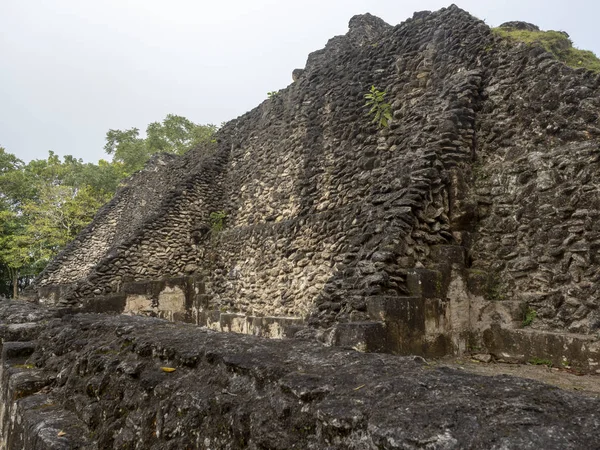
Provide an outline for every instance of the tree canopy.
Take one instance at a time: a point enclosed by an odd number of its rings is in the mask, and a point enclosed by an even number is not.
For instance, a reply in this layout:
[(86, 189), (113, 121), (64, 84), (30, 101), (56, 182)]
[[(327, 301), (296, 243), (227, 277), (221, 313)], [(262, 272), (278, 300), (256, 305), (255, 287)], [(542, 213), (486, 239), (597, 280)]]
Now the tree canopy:
[(126, 130), (108, 130), (106, 137), (106, 142), (104, 149), (106, 153), (113, 156), (113, 162), (119, 162), (123, 164), (123, 169), (126, 174), (130, 174), (142, 168), (152, 154), (163, 152), (167, 153), (182, 154), (202, 143), (209, 142), (217, 129), (216, 125), (202, 125), (196, 124), (181, 116), (169, 114), (162, 122), (154, 122), (148, 125), (145, 138), (141, 138), (137, 127)]
[(201, 143), (210, 141), (217, 128), (213, 125), (198, 125), (181, 116), (168, 115), (163, 121), (151, 123), (147, 128), (146, 137), (142, 138), (136, 128), (125, 130), (109, 130), (106, 135), (105, 152), (113, 158), (109, 161), (101, 160), (96, 163), (84, 163), (81, 159), (68, 155), (62, 158), (50, 151), (46, 159), (37, 159), (26, 163), (0, 146), (0, 295), (17, 297), (20, 290), (92, 220), (98, 209), (114, 195), (122, 179), (143, 167), (153, 153), (164, 152), (182, 154)]

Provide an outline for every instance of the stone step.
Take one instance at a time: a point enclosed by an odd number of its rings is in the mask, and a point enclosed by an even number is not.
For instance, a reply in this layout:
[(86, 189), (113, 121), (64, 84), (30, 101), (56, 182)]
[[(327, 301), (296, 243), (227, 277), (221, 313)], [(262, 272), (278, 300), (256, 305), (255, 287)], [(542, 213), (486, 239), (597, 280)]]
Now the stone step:
[(362, 352), (386, 352), (388, 346), (387, 339), (386, 328), (383, 322), (371, 321), (362, 321), (358, 322), (338, 323), (334, 328), (329, 343), (334, 346), (349, 347)]
[(442, 298), (446, 296), (446, 278), (441, 271), (425, 268), (412, 268), (407, 270), (406, 281), (406, 285), (411, 296), (422, 298)]
[(457, 264), (464, 268), (466, 261), (466, 252), (464, 247), (459, 245), (436, 245), (431, 247), (431, 252), (430, 256), (433, 261), (446, 264)]
[(8, 388), (9, 392), (12, 392), (12, 398), (15, 399), (22, 398), (33, 394), (39, 391), (46, 386), (50, 385), (56, 378), (55, 374), (40, 370), (28, 364), (21, 364), (19, 365), (13, 365), (5, 368), (10, 372), (8, 375)]
[(498, 359), (512, 362), (538, 364), (551, 364), (556, 367), (564, 367), (568, 366), (586, 373), (600, 374), (600, 338), (594, 335), (567, 333), (563, 333), (525, 328), (510, 329), (494, 325), (481, 333), (481, 341), (486, 350)]
[(34, 352), (35, 342), (4, 342), (2, 348), (0, 370), (0, 437), (0, 448), (9, 450), (37, 448), (60, 449), (75, 449), (94, 448), (93, 442), (89, 438), (90, 432), (74, 413), (67, 411), (56, 405), (52, 398), (41, 392), (46, 387), (51, 385), (57, 377), (54, 373), (41, 370), (27, 363), (27, 358)]
[(394, 296), (377, 296), (368, 298), (367, 303), (367, 312), (372, 319), (388, 323), (389, 322), (402, 323), (411, 328), (417, 330), (426, 331), (426, 324), (445, 316), (447, 312), (448, 300), (437, 298), (430, 298)]
[(409, 292), (411, 296), (427, 298), (445, 298), (447, 295), (447, 290), (451, 280), (453, 271), (458, 270), (462, 272), (465, 268), (466, 258), (465, 250), (462, 246), (454, 245), (439, 245), (431, 247), (431, 253), (430, 257), (432, 261), (431, 265), (426, 268), (411, 268), (407, 270), (406, 283)]
[(13, 403), (14, 408), (11, 412), (13, 417), (2, 437), (5, 441), (6, 450), (29, 449), (43, 449), (68, 450), (97, 448), (91, 437), (90, 430), (79, 419), (75, 414), (58, 406), (51, 397), (45, 394), (35, 394), (20, 399)]
[(557, 367), (570, 366), (583, 372), (600, 374), (600, 340), (597, 336), (578, 334), (559, 333), (526, 328), (522, 329), (510, 329), (493, 326), (482, 332), (482, 342), (486, 349), (497, 358), (512, 362), (540, 364), (550, 363)]
[(385, 338), (387, 351), (400, 354), (415, 354), (433, 356), (437, 356), (451, 350), (451, 330), (449, 330), (448, 313), (448, 301), (438, 298), (378, 296), (367, 299), (367, 310), (371, 318), (382, 321), (385, 326)]
[(30, 341), (36, 339), (42, 329), (43, 325), (38, 322), (24, 322), (26, 323), (6, 324), (0, 324), (0, 338), (4, 341)]
[(6, 341), (2, 343), (1, 358), (2, 362), (20, 361), (25, 360), (34, 352), (35, 348), (35, 341), (28, 341), (16, 342)]
[(422, 328), (424, 309), (424, 298), (415, 296), (379, 296), (367, 298), (367, 312), (372, 319), (385, 322), (392, 321), (400, 321), (416, 328)]
[(222, 332), (231, 332), (278, 339), (292, 337), (299, 331), (305, 328), (304, 318), (289, 316), (249, 316), (239, 313), (228, 313), (215, 310), (209, 311), (202, 311), (198, 313), (197, 324)]
[(104, 296), (87, 297), (80, 300), (80, 307), (74, 308), (74, 312), (110, 313), (115, 313), (119, 314), (123, 312), (125, 308), (127, 296), (125, 293), (117, 293)]

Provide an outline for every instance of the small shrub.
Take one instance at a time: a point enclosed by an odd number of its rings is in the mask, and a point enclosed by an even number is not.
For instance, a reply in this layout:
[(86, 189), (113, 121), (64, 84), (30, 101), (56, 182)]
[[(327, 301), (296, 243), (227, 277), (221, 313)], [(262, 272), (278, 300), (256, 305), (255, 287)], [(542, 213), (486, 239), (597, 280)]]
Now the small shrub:
[(532, 308), (528, 308), (525, 312), (522, 324), (523, 324), (524, 327), (528, 326), (532, 324), (537, 315), (536, 311)]
[(378, 128), (383, 128), (388, 126), (389, 122), (392, 118), (391, 105), (385, 101), (386, 91), (380, 91), (373, 85), (368, 93), (363, 96), (366, 100), (365, 106), (370, 108), (367, 114), (372, 117), (372, 123), (376, 124)]
[(224, 229), (227, 218), (227, 215), (223, 210), (211, 212), (209, 216), (211, 224), (211, 230), (213, 234), (218, 233)]
[(271, 99), (272, 99), (279, 95), (279, 91), (271, 91), (267, 93), (268, 98)]

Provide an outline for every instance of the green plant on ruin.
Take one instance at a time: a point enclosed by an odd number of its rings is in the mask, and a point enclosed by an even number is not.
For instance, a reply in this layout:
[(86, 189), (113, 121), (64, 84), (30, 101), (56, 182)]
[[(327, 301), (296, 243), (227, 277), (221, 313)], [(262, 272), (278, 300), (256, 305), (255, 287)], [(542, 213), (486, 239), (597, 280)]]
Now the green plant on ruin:
[(227, 218), (227, 214), (222, 210), (211, 212), (209, 216), (211, 225), (211, 230), (213, 235), (214, 235), (222, 231), (225, 226)]
[(372, 123), (376, 124), (378, 128), (384, 128), (389, 126), (389, 122), (392, 118), (391, 105), (385, 101), (386, 91), (379, 91), (373, 84), (368, 93), (363, 96), (366, 100), (365, 106), (370, 108), (367, 114), (372, 117)]
[(553, 365), (552, 361), (545, 359), (534, 357), (535, 358), (531, 358), (528, 362), (533, 365), (544, 365), (548, 367), (552, 367)]
[(522, 324), (525, 327), (531, 325), (537, 316), (537, 312), (533, 309), (528, 307), (526, 311), (525, 311), (523, 319)]
[(266, 93), (269, 99), (272, 99), (278, 96), (281, 93), (278, 91), (271, 91)]
[(596, 72), (600, 72), (600, 59), (592, 52), (575, 48), (567, 34), (559, 31), (533, 31), (502, 28), (494, 28), (493, 31), (496, 35), (509, 40), (531, 44), (538, 44), (560, 61), (571, 67), (576, 68), (582, 67)]
[(487, 299), (494, 301), (501, 301), (506, 299), (505, 288), (501, 281), (499, 274), (495, 273), (490, 276), (488, 281), (487, 292)]

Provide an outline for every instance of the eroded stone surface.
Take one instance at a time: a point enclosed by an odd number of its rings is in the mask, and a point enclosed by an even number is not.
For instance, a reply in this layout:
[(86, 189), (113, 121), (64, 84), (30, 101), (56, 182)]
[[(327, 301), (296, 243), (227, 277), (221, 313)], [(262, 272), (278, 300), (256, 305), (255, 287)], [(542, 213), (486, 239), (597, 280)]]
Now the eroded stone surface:
[[(302, 449), (533, 448), (558, 449), (594, 448), (600, 428), (600, 400), (568, 392), (537, 382), (506, 376), (482, 377), (451, 369), (433, 368), (419, 359), (323, 347), (315, 342), (291, 340), (281, 341), (204, 330), (194, 326), (152, 318), (85, 314), (52, 319), (44, 325), (26, 363), (52, 377), (45, 394), (28, 395), (18, 402), (32, 450), (45, 449), (37, 435), (63, 440), (63, 448), (118, 448), (163, 449), (196, 448)], [(33, 309), (23, 303), (1, 302), (0, 317), (22, 308)], [(56, 428), (69, 416), (74, 427), (58, 438)]]

